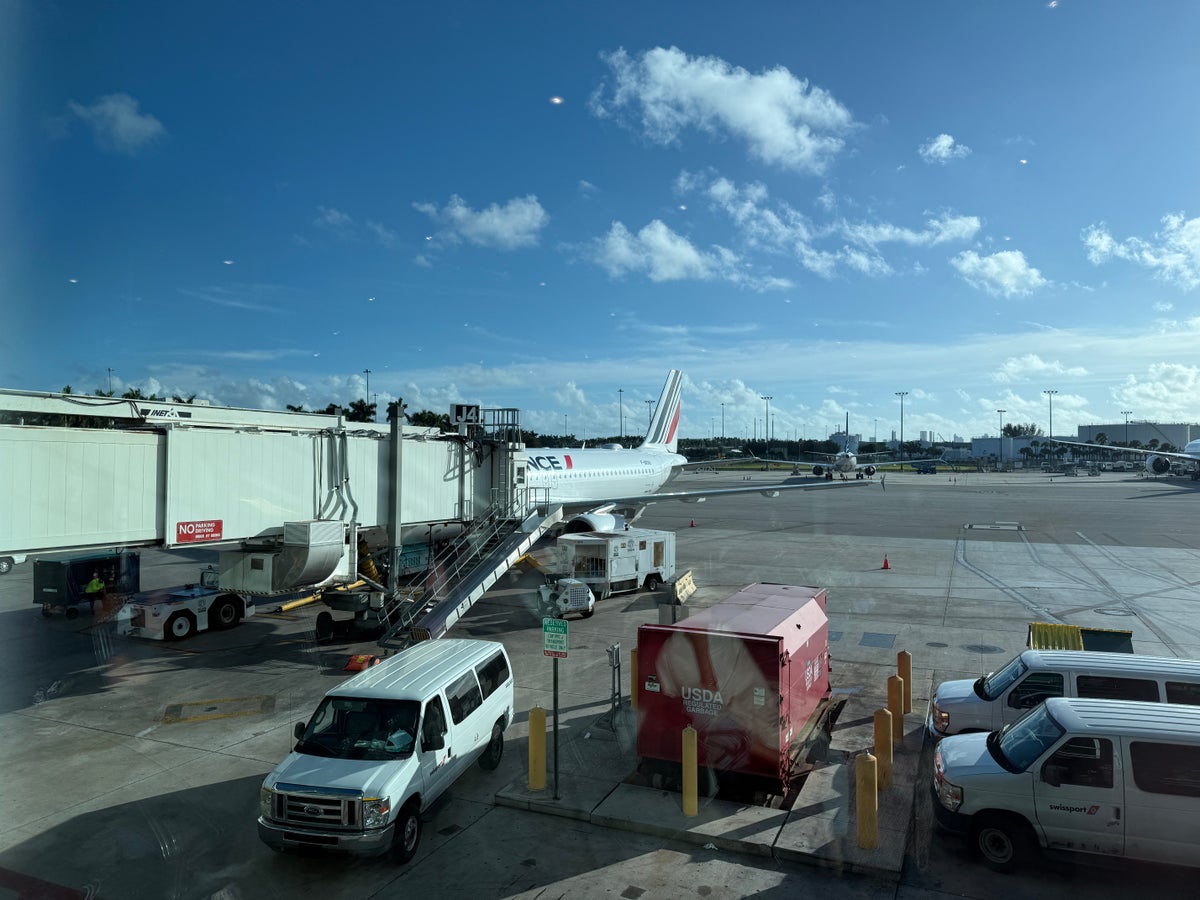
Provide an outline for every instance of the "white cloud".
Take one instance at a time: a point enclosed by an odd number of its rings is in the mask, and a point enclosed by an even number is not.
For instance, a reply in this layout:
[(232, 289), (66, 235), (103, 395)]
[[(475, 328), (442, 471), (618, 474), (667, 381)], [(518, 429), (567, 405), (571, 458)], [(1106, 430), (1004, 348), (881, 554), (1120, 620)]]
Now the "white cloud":
[(983, 258), (973, 251), (963, 251), (949, 261), (968, 284), (996, 296), (1010, 297), (1027, 295), (1049, 283), (1036, 268), (1029, 265), (1021, 251), (1002, 251)]
[(1078, 377), (1087, 376), (1088, 370), (1079, 366), (1067, 366), (1058, 360), (1046, 361), (1036, 354), (1029, 353), (1019, 357), (1009, 357), (992, 376), (992, 380), (999, 383), (1008, 383), (1024, 381), (1048, 375)]
[[(1200, 368), (1179, 364), (1159, 363), (1150, 366), (1144, 379), (1132, 374), (1127, 377), (1124, 383), (1112, 391), (1114, 399), (1127, 409), (1142, 411), (1153, 411), (1152, 417), (1161, 421), (1176, 422), (1190, 422), (1196, 419), (1196, 398), (1200, 391)], [(1139, 411), (1139, 417), (1146, 414)]]
[(747, 275), (741, 258), (726, 248), (716, 246), (709, 252), (701, 251), (685, 237), (673, 231), (660, 220), (655, 219), (635, 234), (622, 223), (614, 221), (607, 235), (593, 242), (592, 259), (612, 276), (617, 277), (633, 272), (643, 273), (654, 282), (689, 280), (721, 280), (759, 290), (784, 289), (792, 286), (786, 279)]
[(981, 228), (981, 221), (978, 217), (943, 214), (939, 217), (926, 220), (925, 229), (916, 230), (887, 223), (841, 223), (840, 228), (848, 239), (873, 247), (883, 243), (894, 242), (914, 246), (931, 246), (952, 242), (963, 242), (973, 239)]
[(753, 158), (783, 169), (821, 174), (844, 146), (843, 136), (855, 126), (851, 113), (828, 92), (794, 76), (782, 66), (755, 75), (715, 57), (688, 57), (681, 49), (659, 47), (635, 59), (622, 49), (602, 56), (615, 78), (610, 96), (602, 86), (591, 98), (591, 109), (598, 117), (620, 117), (628, 110), (640, 119), (639, 125), (646, 138), (665, 145), (677, 142), (684, 130), (692, 128), (720, 137), (729, 134), (745, 141)]
[(931, 139), (918, 148), (918, 153), (926, 163), (946, 165), (952, 160), (966, 158), (971, 152), (970, 148), (956, 141), (951, 135), (943, 133)]
[[(894, 270), (879, 251), (880, 245), (890, 243), (919, 247), (927, 247), (973, 239), (982, 227), (979, 217), (946, 213), (927, 219), (923, 229), (913, 229), (887, 223), (859, 223), (843, 221), (822, 228), (785, 202), (772, 200), (765, 185), (755, 182), (738, 185), (721, 175), (684, 172), (677, 177), (674, 187), (678, 193), (698, 192), (707, 198), (713, 207), (728, 216), (739, 227), (739, 238), (752, 248), (791, 255), (805, 268), (823, 278), (833, 278), (841, 267), (873, 277), (885, 276)], [(818, 245), (832, 236), (840, 236), (858, 246), (824, 249)]]
[(442, 237), (452, 242), (464, 240), (479, 246), (505, 250), (534, 246), (538, 243), (539, 235), (549, 222), (549, 216), (534, 195), (511, 199), (502, 205), (493, 204), (482, 210), (471, 209), (459, 195), (452, 195), (450, 201), (440, 209), (430, 203), (414, 203), (413, 207), (443, 227)]
[(134, 155), (166, 134), (166, 129), (158, 119), (151, 114), (139, 112), (139, 102), (124, 92), (102, 96), (95, 103), (86, 106), (73, 101), (68, 102), (68, 110), (91, 128), (98, 145), (103, 150)]
[(354, 219), (347, 214), (337, 209), (318, 205), (318, 215), (315, 220), (315, 224), (338, 231), (347, 231), (355, 226)]
[(1162, 228), (1150, 241), (1134, 236), (1118, 242), (1103, 223), (1092, 225), (1083, 230), (1082, 237), (1089, 261), (1097, 266), (1113, 258), (1128, 261), (1152, 270), (1154, 277), (1185, 290), (1190, 290), (1200, 286), (1200, 217), (1186, 220), (1182, 214), (1169, 214), (1162, 218)]
[(365, 226), (378, 242), (384, 246), (391, 247), (396, 245), (399, 240), (398, 235), (379, 222), (367, 220)]

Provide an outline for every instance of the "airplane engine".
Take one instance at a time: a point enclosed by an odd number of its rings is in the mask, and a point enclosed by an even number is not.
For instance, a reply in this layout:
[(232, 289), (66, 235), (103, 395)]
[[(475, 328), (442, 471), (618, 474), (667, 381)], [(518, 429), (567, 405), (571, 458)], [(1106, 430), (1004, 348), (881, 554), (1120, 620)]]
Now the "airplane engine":
[(812, 473), (815, 477), (819, 477), (825, 472), (826, 468), (819, 465), (814, 465), (812, 468)]
[(609, 513), (599, 513), (587, 512), (570, 519), (564, 530), (564, 534), (581, 533), (596, 531), (601, 532), (618, 532), (625, 529), (627, 522), (625, 516)]
[(870, 465), (866, 465), (862, 470), (867, 477), (870, 477), (874, 475), (876, 471), (875, 467)]
[(1146, 458), (1145, 465), (1147, 472), (1158, 475), (1165, 474), (1170, 471), (1171, 465), (1170, 460), (1159, 456), (1153, 455)]

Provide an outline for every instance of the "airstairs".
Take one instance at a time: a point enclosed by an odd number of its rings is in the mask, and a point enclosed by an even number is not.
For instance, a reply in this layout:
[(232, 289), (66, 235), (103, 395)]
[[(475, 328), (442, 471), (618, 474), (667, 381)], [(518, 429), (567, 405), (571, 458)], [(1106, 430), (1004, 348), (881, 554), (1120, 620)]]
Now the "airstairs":
[(536, 510), (520, 520), (499, 507), (484, 517), (469, 531), (436, 556), (422, 584), (401, 594), (386, 611), (385, 631), (378, 641), (379, 646), (392, 650), (401, 649), (413, 642), (440, 638), (526, 553), (547, 530), (563, 519), (562, 506), (555, 506), (544, 511)]

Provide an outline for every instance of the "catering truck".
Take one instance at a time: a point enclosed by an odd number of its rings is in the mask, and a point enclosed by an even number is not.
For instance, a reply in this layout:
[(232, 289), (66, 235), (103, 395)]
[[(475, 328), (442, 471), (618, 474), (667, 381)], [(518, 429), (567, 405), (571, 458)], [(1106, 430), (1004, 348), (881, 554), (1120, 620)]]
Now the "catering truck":
[(675, 532), (638, 528), (629, 528), (621, 531), (572, 533), (562, 535), (557, 539), (558, 557), (557, 570), (587, 585), (599, 600), (617, 593), (635, 591), (643, 587), (652, 592), (675, 575)]
[(682, 760), (681, 733), (689, 725), (697, 730), (697, 766), (712, 771), (726, 795), (756, 793), (785, 797), (792, 793), (792, 784), (809, 750), (808, 743), (831, 698), (826, 590), (812, 587), (761, 583), (749, 585), (723, 601), (672, 625), (641, 625), (638, 630), (637, 713), (637, 751), (643, 776), (669, 784), (676, 780)]

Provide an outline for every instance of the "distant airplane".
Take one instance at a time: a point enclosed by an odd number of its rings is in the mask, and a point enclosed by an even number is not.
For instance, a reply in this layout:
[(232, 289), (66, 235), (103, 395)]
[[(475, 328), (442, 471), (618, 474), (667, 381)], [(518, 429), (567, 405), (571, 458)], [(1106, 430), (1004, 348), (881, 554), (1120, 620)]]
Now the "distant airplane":
[(781, 491), (813, 488), (810, 484), (726, 488), (703, 491), (659, 492), (661, 488), (687, 468), (711, 465), (711, 461), (691, 463), (677, 452), (681, 399), (682, 372), (671, 369), (657, 404), (646, 437), (638, 447), (629, 449), (615, 443), (595, 448), (531, 448), (526, 450), (526, 483), (536, 501), (542, 492), (551, 504), (561, 503), (566, 510), (581, 510), (568, 522), (567, 531), (618, 531), (638, 518), (648, 504), (665, 500), (700, 502), (711, 496), (754, 493), (776, 498)]
[(1160, 475), (1168, 473), (1171, 469), (1171, 460), (1183, 461), (1193, 465), (1190, 473), (1191, 480), (1200, 480), (1200, 439), (1188, 442), (1180, 453), (1158, 450), (1146, 450), (1102, 444), (1094, 444), (1065, 441), (1050, 438), (1053, 443), (1074, 447), (1090, 448), (1125, 453), (1133, 453), (1143, 456), (1146, 471), (1151, 474)]
[[(830, 457), (832, 461), (829, 465), (811, 464), (812, 474), (817, 477), (823, 477), (827, 480), (832, 480), (838, 474), (844, 478), (852, 473), (859, 480), (873, 476), (878, 469), (884, 467), (911, 465), (915, 468), (921, 463), (931, 464), (942, 460), (938, 459), (926, 459), (904, 460), (868, 463), (859, 463), (856, 455), (849, 450), (849, 429), (847, 412), (846, 417), (845, 432), (846, 438), (844, 448), (839, 454), (816, 454)], [(792, 471), (799, 475), (798, 469), (805, 463), (798, 463)]]

